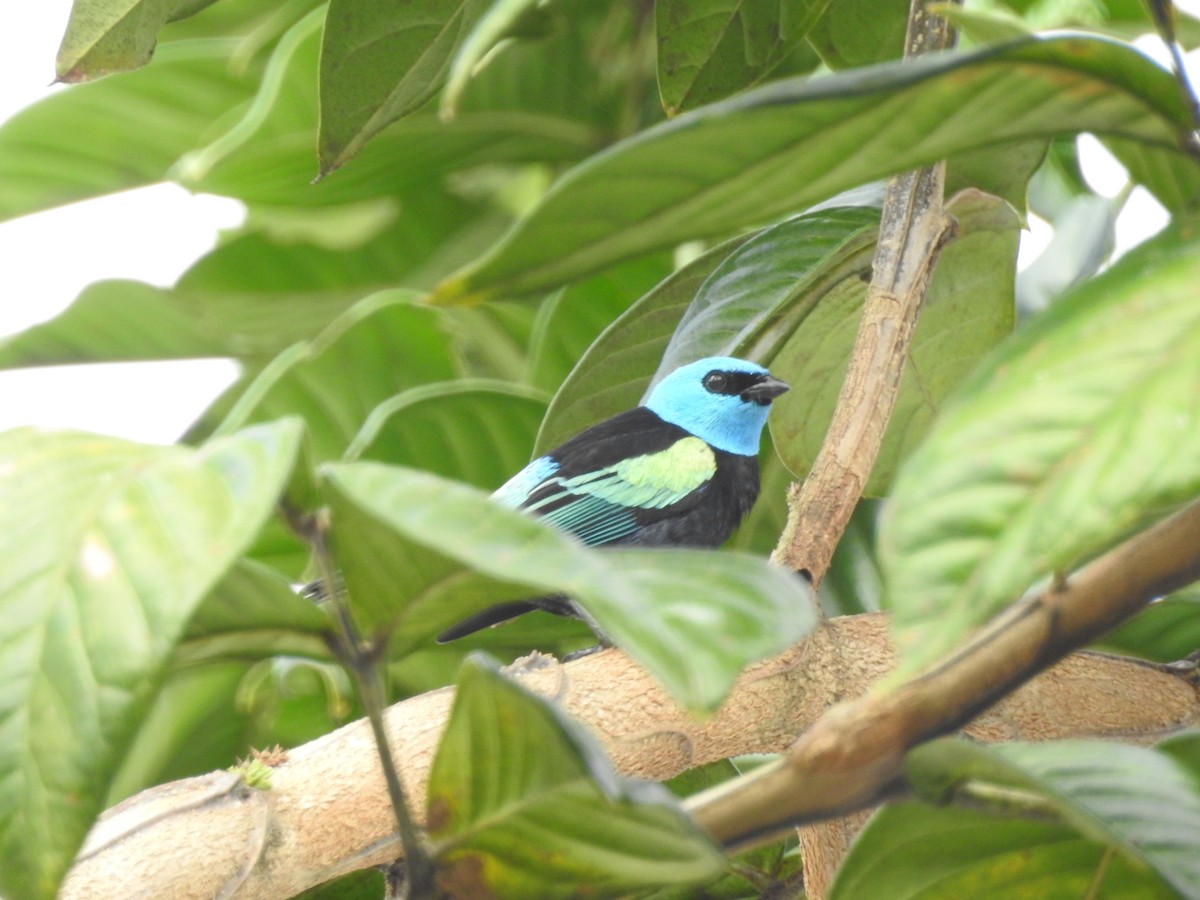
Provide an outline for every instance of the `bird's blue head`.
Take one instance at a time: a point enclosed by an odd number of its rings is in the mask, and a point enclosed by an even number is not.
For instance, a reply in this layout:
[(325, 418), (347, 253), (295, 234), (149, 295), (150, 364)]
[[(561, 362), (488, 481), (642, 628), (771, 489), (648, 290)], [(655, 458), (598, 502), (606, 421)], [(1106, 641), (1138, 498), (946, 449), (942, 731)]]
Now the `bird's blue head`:
[(644, 405), (661, 418), (686, 430), (720, 450), (741, 455), (756, 455), (772, 400), (789, 389), (787, 384), (772, 377), (766, 369), (754, 363), (731, 357), (710, 357), (688, 364), (673, 371), (653, 388)]

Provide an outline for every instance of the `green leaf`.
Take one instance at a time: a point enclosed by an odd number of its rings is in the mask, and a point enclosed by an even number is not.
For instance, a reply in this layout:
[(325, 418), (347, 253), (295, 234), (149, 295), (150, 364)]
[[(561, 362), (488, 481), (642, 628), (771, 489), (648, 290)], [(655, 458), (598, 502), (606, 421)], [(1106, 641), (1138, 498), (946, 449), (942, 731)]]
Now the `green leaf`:
[(373, 410), (345, 454), (346, 461), (364, 458), (421, 469), (490, 490), (498, 487), (528, 462), (532, 443), (545, 411), (545, 401), (540, 393), (503, 382), (475, 379), (463, 379), (414, 387), (385, 401)]
[[(1019, 235), (1019, 219), (1005, 202), (972, 191), (960, 195), (946, 207), (958, 220), (958, 235), (940, 254), (900, 383), (900, 390), (879, 455), (864, 490), (867, 496), (881, 496), (888, 490), (898, 466), (922, 440), (948, 396), (976, 366), (980, 358), (1011, 332), (1014, 318), (1013, 280)], [(832, 253), (827, 264), (832, 272), (816, 268), (816, 277), (789, 298), (778, 317), (782, 326), (802, 315), (787, 343), (774, 355), (763, 354), (759, 348), (730, 348), (768, 360), (772, 373), (800, 389), (781, 396), (768, 424), (781, 459), (795, 475), (806, 474), (820, 449), (832, 417), (861, 316), (874, 248), (860, 246), (852, 253)], [(768, 338), (780, 339), (768, 326), (762, 329)]]
[(836, 0), (826, 5), (824, 13), (811, 29), (808, 35), (809, 42), (826, 65), (835, 70), (862, 67), (890, 60), (899, 59), (903, 53), (909, 6), (904, 0)]
[(1019, 807), (1027, 796), (1044, 803), (1085, 836), (1108, 844), (1152, 869), (1185, 897), (1200, 897), (1200, 781), (1192, 770), (1171, 756), (1152, 749), (1109, 742), (1079, 740), (982, 745), (950, 737), (923, 746), (909, 755), (908, 770), (919, 791), (929, 782), (938, 785), (937, 790), (972, 791), (974, 795), (992, 796), (992, 788), (1004, 789)]
[[(234, 347), (229, 334), (192, 305), (182, 302), (169, 290), (134, 281), (108, 280), (90, 284), (67, 309), (52, 319), (0, 340), (0, 367), (7, 368), (89, 362), (181, 359), (231, 355)], [(228, 320), (222, 320), (219, 325), (228, 326)]]
[(318, 149), (322, 175), (348, 162), (369, 139), (387, 125), (417, 109), (442, 86), (458, 48), (487, 8), (486, 0), (419, 0), (399, 5), (389, 2), (364, 2), (360, 0), (331, 0), (324, 30), (320, 69), (321, 116)]
[(587, 350), (556, 393), (539, 432), (535, 452), (544, 452), (604, 419), (638, 405), (680, 319), (698, 289), (721, 262), (747, 239), (749, 235), (726, 242), (709, 250), (676, 271), (635, 303), (600, 334)]
[(420, 472), (366, 463), (330, 465), (324, 469), (333, 518), (332, 544), (355, 606), (373, 626), (396, 625), (395, 642), (412, 647), (474, 612), (504, 600), (562, 592), (578, 600), (613, 641), (648, 670), (687, 708), (714, 710), (744, 666), (790, 646), (817, 624), (811, 594), (804, 581), (763, 560), (736, 553), (689, 550), (589, 549), (545, 523), (495, 503), (476, 490)]
[(474, 655), (465, 662), (459, 677), (455, 702), (429, 775), (428, 824), (442, 883), (453, 883), (460, 894), (467, 890), (480, 896), (617, 897), (638, 888), (708, 880), (722, 871), (723, 855), (687, 816), (665, 787), (618, 776), (596, 741), (553, 705), (501, 674), (486, 658)]
[(488, 256), (439, 285), (432, 299), (441, 303), (469, 303), (500, 295), (520, 296), (558, 286), (623, 259), (686, 240), (717, 235), (792, 212), (855, 185), (986, 145), (1085, 130), (1119, 135), (1179, 153), (1180, 133), (1190, 128), (1190, 117), (1170, 75), (1127, 46), (1095, 39), (1065, 36), (840, 73), (826, 78), (781, 81), (679, 117), (618, 144), (569, 171)]
[(310, 600), (297, 594), (288, 580), (274, 570), (252, 560), (242, 559), (233, 566), (201, 602), (189, 622), (174, 655), (175, 664), (186, 667), (221, 659), (251, 660), (281, 654), (331, 658), (325, 635), (333, 630), (329, 617)]
[(56, 62), (58, 81), (74, 83), (140, 67), (148, 63), (154, 52), (159, 32), (166, 22), (192, 14), (216, 0), (75, 0)]
[[(450, 379), (455, 375), (448, 342), (436, 311), (414, 305), (408, 292), (387, 290), (356, 303), (312, 341), (293, 345), (247, 384), (241, 381), (230, 389), (229, 396), (238, 398), (219, 429), (224, 434), (249, 422), (268, 420), (287, 415), (300, 415), (307, 424), (314, 454), (319, 459), (339, 458), (373, 409), (387, 398), (415, 385)], [(229, 405), (218, 400), (216, 407), (219, 411)]]
[(1066, 572), (1200, 490), (1200, 424), (1192, 402), (1200, 393), (1200, 309), (1194, 301), (1194, 286), (1200, 278), (1200, 241), (1187, 227), (1177, 227), (1150, 241), (1034, 319), (977, 370), (898, 477), (880, 539), (888, 602), (909, 667), (920, 666), (945, 653), (970, 630), (1053, 572)]
[(298, 422), (290, 421), (249, 430), (195, 451), (179, 447), (153, 447), (82, 433), (18, 429), (0, 436), (0, 508), (7, 517), (0, 557), (0, 678), (5, 687), (0, 703), (0, 771), (7, 773), (0, 785), (0, 889), (9, 897), (50, 897), (71, 861), (162, 678), (163, 667), (197, 605), (255, 537), (283, 489), (297, 454), (301, 433)]
[(919, 803), (889, 804), (874, 815), (859, 834), (840, 867), (829, 894), (829, 900), (858, 900), (865, 897), (887, 897), (891, 900), (1009, 900), (1014, 897), (1073, 898), (1086, 897), (1099, 876), (1100, 892), (1090, 896), (1136, 900), (1167, 900), (1177, 895), (1151, 873), (1119, 855), (1107, 859), (1104, 846), (1078, 837), (1069, 827), (1045, 822), (1004, 818), (969, 809), (927, 806)]
[[(225, 39), (164, 44), (154, 69), (135, 72), (61, 91), (17, 113), (0, 128), (0, 221), (54, 206), (159, 181), (181, 154), (197, 145), (214, 122), (252, 94), (254, 75), (231, 72), (227, 61), (233, 45)], [(69, 134), (87, 135), (84, 142), (63, 139)]]
[(459, 101), (475, 69), (484, 59), (506, 36), (519, 29), (521, 21), (537, 7), (542, 0), (494, 0), (486, 12), (482, 15), (460, 47), (453, 60), (439, 106), (440, 117), (444, 120), (450, 120), (456, 116)]
[(800, 3), (771, 2), (767, 3), (738, 0), (663, 0), (655, 4), (659, 94), (668, 116), (708, 103), (760, 82), (803, 41), (809, 29), (829, 5), (829, 0), (806, 0)]
[(1152, 604), (1100, 640), (1099, 645), (1104, 650), (1125, 655), (1132, 655), (1164, 663), (1182, 660), (1200, 647), (1200, 588), (1192, 587)]
[(601, 333), (626, 311), (636, 300), (673, 274), (674, 268), (667, 254), (654, 254), (622, 265), (557, 292), (540, 305), (530, 344), (529, 379), (534, 385), (549, 391), (557, 391)]

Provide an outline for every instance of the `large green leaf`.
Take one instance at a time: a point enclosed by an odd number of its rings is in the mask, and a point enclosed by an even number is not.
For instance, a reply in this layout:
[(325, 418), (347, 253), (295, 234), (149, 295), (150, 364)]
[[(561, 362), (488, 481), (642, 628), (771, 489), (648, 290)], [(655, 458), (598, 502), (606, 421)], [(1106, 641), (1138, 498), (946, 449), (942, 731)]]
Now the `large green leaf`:
[[(920, 443), (948, 395), (957, 388), (982, 357), (1011, 332), (1014, 320), (1013, 279), (1019, 236), (1019, 219), (1009, 206), (996, 198), (973, 193), (959, 196), (946, 209), (958, 218), (958, 235), (940, 254), (904, 369), (894, 410), (865, 490), (869, 496), (880, 496), (887, 490), (901, 461)], [(770, 420), (771, 435), (781, 457), (795, 475), (806, 474), (820, 449), (833, 414), (859, 324), (870, 271), (872, 247), (821, 259), (810, 284), (800, 282), (776, 314), (777, 322), (758, 327), (754, 343), (730, 346), (735, 356), (748, 354), (768, 362), (772, 372), (795, 388), (780, 398)], [(784, 326), (803, 315), (785, 344), (771, 356), (760, 345), (781, 336), (771, 333), (773, 326)], [(750, 276), (770, 275), (780, 262), (777, 256), (763, 266), (765, 273), (751, 272)]]
[(1086, 837), (1105, 843), (1152, 869), (1184, 897), (1200, 898), (1200, 781), (1196, 779), (1190, 745), (1182, 744), (1173, 748), (1181, 758), (1152, 749), (1109, 742), (1077, 740), (985, 746), (953, 738), (931, 742), (910, 754), (907, 763), (908, 776), (919, 792), (953, 796), (965, 791), (992, 797), (1010, 791), (1010, 800), (1019, 810), (1023, 805), (1046, 806)]
[[(18, 113), (0, 127), (0, 219), (12, 218), (60, 204), (160, 181), (180, 155), (198, 144), (214, 122), (248, 97), (253, 89), (253, 73), (232, 73), (227, 63), (233, 42), (221, 40), (170, 43), (162, 47), (155, 67), (60, 91)], [(67, 135), (86, 135), (86, 139), (68, 140)]]
[(909, 6), (904, 0), (837, 0), (827, 4), (823, 14), (809, 32), (808, 38), (823, 62), (832, 69), (846, 69), (865, 66), (900, 58), (903, 53)]
[(226, 415), (219, 428), (224, 433), (250, 422), (269, 420), (288, 415), (300, 415), (308, 426), (311, 445), (318, 459), (339, 458), (376, 406), (393, 395), (420, 384), (447, 380), (455, 376), (448, 338), (443, 331), (437, 311), (412, 304), (410, 293), (396, 290), (372, 295), (349, 308), (313, 340), (296, 344), (271, 361), (261, 372), (234, 385), (199, 424), (199, 431), (211, 430), (216, 411)]
[(540, 393), (503, 382), (475, 379), (462, 379), (416, 387), (388, 399), (373, 410), (345, 454), (347, 461), (361, 458), (418, 468), (483, 488), (495, 489), (528, 462), (533, 441), (545, 411), (546, 401)]
[(196, 606), (249, 545), (276, 503), (296, 459), (301, 432), (297, 421), (255, 428), (195, 451), (178, 447), (152, 447), (83, 433), (19, 429), (0, 436), (0, 509), (6, 517), (0, 560), (0, 724), (0, 889), (10, 898), (51, 897), (99, 808), (124, 752), (161, 679), (163, 667)]
[[(415, 115), (378, 136), (348, 170), (314, 184), (313, 140), (318, 124), (317, 72), (321, 33), (321, 9), (294, 24), (273, 49), (254, 100), (226, 130), (203, 147), (185, 155), (172, 170), (172, 176), (191, 189), (235, 196), (257, 207), (327, 207), (387, 199), (394, 208), (400, 195), (425, 192), (449, 171), (489, 163), (574, 161), (587, 153), (593, 139), (590, 129), (579, 123), (536, 111), (481, 111), (450, 125), (440, 123), (430, 114)], [(327, 210), (320, 223), (337, 229)]]
[[(1063, 898), (1095, 897), (1128, 900), (1167, 900), (1178, 896), (1149, 871), (1119, 855), (1109, 858), (1103, 845), (1081, 837), (1065, 825), (1019, 819), (1007, 819), (970, 809), (904, 803), (888, 805), (874, 815), (858, 836), (839, 869), (828, 900), (856, 900), (867, 897), (886, 897), (890, 900), (1009, 900), (1016, 897)], [(1099, 893), (1090, 893), (1099, 877)]]
[(548, 701), (532, 694), (477, 654), (466, 661), (459, 676), (454, 705), (431, 769), (428, 790), (428, 826), (440, 875), (461, 894), (514, 897), (617, 897), (639, 888), (709, 880), (722, 870), (723, 855), (686, 815), (665, 787), (618, 776), (597, 741)]
[(899, 638), (914, 667), (947, 651), (969, 631), (1051, 573), (1067, 571), (1200, 490), (1200, 420), (1194, 414), (1194, 399), (1200, 395), (1200, 309), (1193, 292), (1200, 275), (1200, 241), (1189, 227), (1176, 227), (1135, 251), (1063, 299), (1016, 334), (967, 383), (899, 475), (881, 535), (881, 559)]
[(669, 255), (660, 253), (637, 259), (556, 292), (539, 307), (529, 351), (529, 379), (534, 385), (549, 391), (557, 391), (601, 333), (639, 298), (674, 273)]
[(368, 463), (329, 465), (325, 470), (333, 517), (332, 543), (354, 604), (374, 627), (396, 627), (395, 640), (412, 646), (474, 611), (505, 599), (562, 592), (578, 600), (614, 642), (650, 671), (686, 707), (701, 710), (715, 709), (744, 665), (788, 647), (817, 624), (811, 594), (802, 580), (765, 561), (742, 554), (691, 550), (593, 550), (528, 515), (501, 506), (476, 490), (420, 472)]
[(711, 249), (682, 267), (637, 301), (600, 334), (587, 350), (556, 393), (539, 432), (536, 451), (543, 452), (604, 419), (638, 405), (678, 323), (698, 289), (717, 266), (747, 238), (736, 238)]
[(809, 29), (829, 4), (829, 0), (805, 0), (801, 2), (744, 2), (740, 0), (661, 0), (655, 4), (659, 93), (663, 106), (670, 115), (711, 102), (762, 81), (804, 39)]
[(852, 186), (986, 145), (1085, 130), (1118, 135), (1180, 153), (1180, 134), (1191, 128), (1189, 113), (1170, 75), (1126, 45), (1091, 38), (1061, 37), (839, 73), (822, 79), (781, 81), (679, 117), (622, 142), (568, 172), (490, 255), (438, 286), (433, 300), (445, 303), (473, 302), (498, 295), (524, 295), (554, 287), (633, 255), (688, 239), (729, 233), (733, 229), (788, 214)]
[(324, 30), (320, 70), (321, 118), (318, 150), (322, 172), (328, 172), (347, 162), (377, 131), (421, 106), (443, 85), (457, 49), (487, 7), (487, 0), (417, 0), (399, 5), (381, 0), (331, 0)]

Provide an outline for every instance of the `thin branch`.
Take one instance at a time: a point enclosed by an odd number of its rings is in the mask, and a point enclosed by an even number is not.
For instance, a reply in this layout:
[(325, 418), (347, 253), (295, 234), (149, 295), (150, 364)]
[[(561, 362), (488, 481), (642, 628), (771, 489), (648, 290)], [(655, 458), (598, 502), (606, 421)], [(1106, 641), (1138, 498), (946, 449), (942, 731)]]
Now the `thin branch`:
[(434, 866), (423, 845), (412, 817), (386, 734), (384, 715), (387, 705), (382, 671), (387, 648), (382, 641), (369, 644), (361, 639), (349, 608), (345, 589), (341, 585), (328, 546), (325, 523), (309, 517), (301, 523), (293, 513), (287, 516), (294, 528), (311, 546), (325, 587), (327, 602), (331, 604), (338, 627), (337, 656), (354, 681), (371, 729), (400, 836), (405, 864), (405, 896), (415, 898), (434, 896)]

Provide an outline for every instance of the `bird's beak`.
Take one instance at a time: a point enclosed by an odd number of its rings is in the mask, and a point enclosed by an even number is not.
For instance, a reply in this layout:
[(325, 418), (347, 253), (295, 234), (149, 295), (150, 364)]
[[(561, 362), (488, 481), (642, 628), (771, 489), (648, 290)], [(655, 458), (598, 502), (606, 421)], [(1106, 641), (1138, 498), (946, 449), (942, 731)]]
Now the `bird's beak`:
[(749, 400), (762, 405), (769, 404), (772, 400), (791, 389), (789, 385), (780, 380), (768, 375), (761, 381), (744, 390), (740, 396), (745, 400)]

